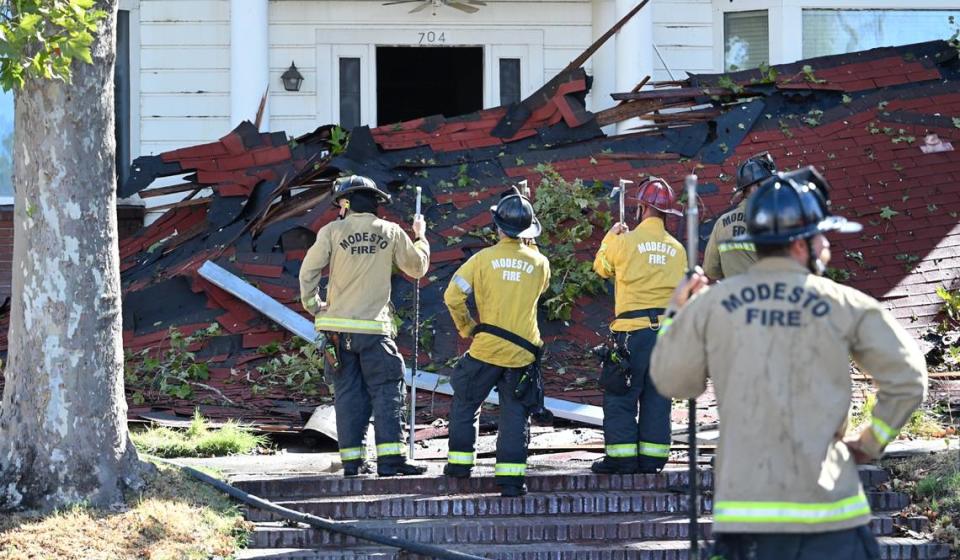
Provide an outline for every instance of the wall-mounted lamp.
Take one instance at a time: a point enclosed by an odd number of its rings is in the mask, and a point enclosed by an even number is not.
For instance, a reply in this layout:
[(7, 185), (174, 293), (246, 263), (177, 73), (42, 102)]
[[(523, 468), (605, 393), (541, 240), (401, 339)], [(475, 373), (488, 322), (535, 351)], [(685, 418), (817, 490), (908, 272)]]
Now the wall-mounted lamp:
[(299, 91), (304, 80), (304, 79), (293, 62), (291, 62), (291, 66), (281, 75), (282, 82), (286, 91)]

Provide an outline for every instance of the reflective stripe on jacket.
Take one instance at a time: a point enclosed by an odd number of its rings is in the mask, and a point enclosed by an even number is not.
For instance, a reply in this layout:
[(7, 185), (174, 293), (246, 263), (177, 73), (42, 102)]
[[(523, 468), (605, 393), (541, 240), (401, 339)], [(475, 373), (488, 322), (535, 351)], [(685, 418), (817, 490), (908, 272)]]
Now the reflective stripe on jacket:
[(661, 395), (687, 399), (703, 392), (708, 373), (714, 384), (721, 418), (714, 509), (716, 532), (824, 532), (851, 528), (869, 523), (870, 511), (851, 452), (841, 440), (846, 431), (851, 400), (850, 356), (873, 377), (879, 387), (873, 420), (860, 439), (865, 452), (877, 458), (920, 403), (926, 388), (925, 358), (914, 340), (876, 300), (856, 290), (813, 275), (791, 258), (763, 258), (747, 272), (715, 285), (691, 300), (661, 331), (651, 360), (651, 377)]
[(715, 223), (704, 252), (703, 268), (706, 275), (713, 280), (727, 278), (743, 273), (757, 261), (755, 247), (750, 243), (731, 242), (733, 238), (746, 233), (746, 223), (745, 219), (746, 199), (734, 209), (722, 215)]
[[(429, 267), (429, 246), (424, 240), (412, 241), (399, 225), (379, 218), (370, 213), (349, 213), (345, 219), (328, 223), (319, 230), (316, 241), (306, 254), (299, 275), (302, 304), (306, 310), (315, 315), (315, 328), (319, 331), (396, 335), (390, 300), (391, 294), (391, 277), (394, 265), (411, 277), (421, 278)], [(327, 287), (327, 307), (321, 312), (318, 290), (323, 271), (329, 264), (331, 277)]]
[[(603, 278), (615, 277), (615, 311), (616, 315), (633, 310), (666, 307), (674, 290), (683, 278), (687, 264), (686, 252), (682, 245), (666, 231), (663, 219), (650, 217), (644, 220), (632, 231), (618, 235), (608, 233), (603, 240), (594, 261), (593, 267), (596, 273)], [(631, 319), (616, 319), (611, 325), (611, 330), (620, 332), (636, 330), (650, 326), (649, 317)]]
[[(550, 269), (548, 259), (534, 248), (520, 243), (517, 239), (503, 238), (495, 245), (482, 250), (474, 255), (456, 271), (444, 294), (444, 300), (461, 337), (469, 339), (476, 324), (466, 304), (470, 294), (474, 295), (480, 322), (504, 328), (537, 345), (542, 345), (537, 319), (537, 306), (539, 298), (549, 285)], [(500, 367), (523, 367), (533, 362), (534, 356), (513, 344), (488, 333), (478, 333), (469, 349), (470, 356), (477, 360)]]

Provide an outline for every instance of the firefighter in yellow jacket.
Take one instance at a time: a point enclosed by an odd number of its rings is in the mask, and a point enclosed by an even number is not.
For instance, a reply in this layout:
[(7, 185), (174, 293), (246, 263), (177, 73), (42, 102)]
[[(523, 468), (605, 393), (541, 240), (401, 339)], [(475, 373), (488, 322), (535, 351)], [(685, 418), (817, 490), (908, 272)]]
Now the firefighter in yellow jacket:
[[(424, 467), (406, 462), (401, 434), (404, 363), (393, 339), (396, 335), (391, 304), (391, 277), (394, 264), (411, 277), (421, 278), (428, 270), (430, 250), (425, 237), (425, 222), (420, 218), (413, 222), (414, 241), (396, 224), (376, 217), (378, 205), (391, 202), (391, 196), (366, 177), (350, 176), (336, 180), (333, 203), (341, 208), (340, 219), (322, 227), (303, 261), (299, 277), (302, 304), (315, 318), (316, 331), (326, 334), (326, 373), (333, 381), (338, 440), (345, 477), (367, 472), (364, 456), (364, 439), (372, 412), (374, 417), (377, 448), (377, 471), (380, 476), (422, 474)], [(323, 302), (318, 291), (323, 269), (329, 267), (326, 298)]]
[(769, 153), (762, 153), (751, 158), (739, 166), (737, 173), (737, 185), (734, 191), (736, 195), (741, 197), (740, 203), (732, 210), (720, 216), (715, 223), (704, 252), (703, 268), (707, 277), (713, 280), (728, 278), (744, 272), (758, 259), (753, 244), (733, 239), (746, 233), (745, 207), (748, 197), (762, 181), (772, 176), (775, 171), (775, 164)]
[[(905, 330), (871, 296), (821, 277), (830, 256), (825, 231), (856, 232), (860, 226), (828, 213), (827, 183), (810, 168), (774, 177), (763, 183), (747, 204), (747, 234), (738, 240), (756, 244), (760, 260), (745, 273), (705, 290), (705, 278), (698, 273), (676, 290), (652, 359), (652, 378), (661, 393), (674, 398), (692, 398), (704, 391), (708, 373), (714, 383), (721, 419), (714, 501), (715, 558), (727, 560), (858, 560), (879, 558), (877, 543), (869, 529), (871, 511), (855, 465), (878, 458), (924, 397), (926, 381), (924, 356)], [(856, 437), (845, 438), (851, 394), (849, 357), (871, 374), (879, 388), (871, 425)]]
[(671, 401), (659, 394), (649, 380), (649, 361), (656, 339), (656, 333), (671, 294), (684, 277), (687, 256), (683, 246), (666, 231), (664, 222), (666, 214), (681, 215), (675, 208), (675, 196), (670, 186), (662, 179), (651, 177), (639, 185), (637, 197), (641, 221), (633, 231), (627, 231), (625, 224), (616, 224), (605, 237), (595, 258), (594, 269), (602, 278), (615, 278), (615, 319), (611, 325), (611, 339), (602, 354), (601, 386), (604, 390), (603, 405), (604, 419), (605, 457), (590, 467), (597, 473), (659, 472), (667, 462), (671, 435), (670, 415)]
[[(526, 492), (525, 481), (529, 416), (533, 411), (515, 392), (530, 367), (537, 366), (541, 342), (537, 318), (537, 305), (550, 280), (549, 260), (527, 241), (538, 236), (542, 230), (529, 200), (515, 189), (505, 192), (492, 212), (500, 237), (499, 243), (475, 254), (456, 271), (443, 297), (461, 338), (474, 337), (469, 350), (459, 361), (450, 379), (454, 394), (450, 414), (448, 463), (443, 471), (450, 477), (469, 478), (473, 464), (480, 406), (493, 388), (498, 389), (500, 414), (495, 469), (496, 481), (504, 496), (519, 496)], [(467, 306), (467, 299), (474, 295), (480, 323), (474, 321)]]

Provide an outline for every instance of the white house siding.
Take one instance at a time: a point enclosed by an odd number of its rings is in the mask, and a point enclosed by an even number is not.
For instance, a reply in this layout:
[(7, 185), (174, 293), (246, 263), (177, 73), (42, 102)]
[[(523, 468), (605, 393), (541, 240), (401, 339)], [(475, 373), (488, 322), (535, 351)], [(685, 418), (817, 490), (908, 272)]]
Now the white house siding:
[(715, 66), (714, 47), (714, 14), (711, 0), (652, 0), (654, 25), (654, 43), (658, 48), (663, 60), (655, 54), (654, 61), (654, 80), (671, 80), (665, 67), (669, 67), (676, 79), (685, 79), (688, 73), (705, 73), (718, 72), (722, 69)]
[[(177, 148), (211, 141), (224, 135), (229, 129), (230, 97), (230, 13), (229, 0), (140, 0), (139, 29), (139, 50), (132, 51), (132, 56), (139, 54), (140, 75), (139, 91), (139, 150), (134, 148), (136, 155), (154, 155)], [(185, 195), (179, 194), (145, 199), (148, 208), (177, 201)], [(154, 182), (154, 188), (181, 182), (178, 176)], [(160, 214), (147, 212), (146, 221), (151, 223)]]
[(180, 147), (210, 141), (226, 133), (229, 126), (230, 96), (230, 31), (229, 27), (230, 9), (228, 0), (140, 0), (140, 155), (155, 154)]

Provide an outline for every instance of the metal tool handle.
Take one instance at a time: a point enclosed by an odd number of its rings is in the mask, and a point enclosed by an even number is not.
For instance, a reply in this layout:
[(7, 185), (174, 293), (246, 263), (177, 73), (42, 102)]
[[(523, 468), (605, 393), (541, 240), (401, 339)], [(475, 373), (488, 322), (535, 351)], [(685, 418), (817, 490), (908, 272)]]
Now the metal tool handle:
[(627, 185), (633, 183), (633, 181), (627, 180), (621, 178), (619, 181), (619, 212), (620, 222), (622, 225), (626, 225), (625, 216), (625, 200)]
[(687, 233), (687, 242), (688, 272), (691, 275), (697, 266), (699, 239), (699, 211), (697, 201), (697, 194), (698, 178), (694, 173), (686, 176), (684, 183), (687, 197)]
[[(409, 450), (408, 455), (411, 460), (415, 459), (416, 402), (416, 378), (418, 371), (419, 336), (420, 286), (420, 278), (415, 278), (414, 303), (413, 353), (411, 373), (410, 405), (408, 427), (409, 433), (408, 440)], [(422, 187), (416, 186), (415, 219), (421, 218), (422, 214)]]
[[(690, 515), (689, 524), (690, 550), (689, 559), (699, 559), (698, 519), (699, 518), (697, 453), (696, 397), (688, 400), (688, 461), (689, 493), (689, 509)], [(688, 276), (694, 274), (697, 264), (699, 245), (699, 211), (697, 201), (697, 194), (698, 178), (694, 173), (686, 176), (684, 183), (687, 198), (686, 219), (687, 230), (686, 235), (686, 248), (688, 259)]]

